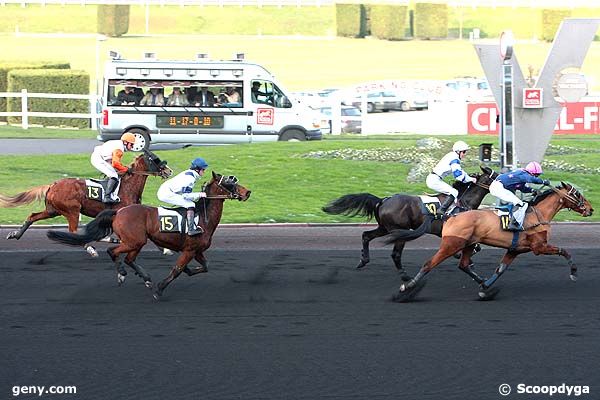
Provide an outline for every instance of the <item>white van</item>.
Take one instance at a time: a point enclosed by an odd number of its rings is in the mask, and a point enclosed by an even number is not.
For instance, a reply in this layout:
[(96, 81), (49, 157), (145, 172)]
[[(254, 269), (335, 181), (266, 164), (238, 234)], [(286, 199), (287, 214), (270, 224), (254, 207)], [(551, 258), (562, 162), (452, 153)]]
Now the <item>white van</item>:
[(105, 141), (119, 138), (125, 131), (136, 135), (136, 150), (149, 147), (150, 143), (225, 144), (256, 142), (317, 140), (321, 139), (320, 120), (318, 114), (299, 101), (290, 101), (286, 93), (267, 70), (259, 65), (243, 61), (243, 57), (229, 61), (208, 60), (201, 55), (194, 61), (174, 61), (158, 60), (152, 56), (138, 61), (121, 59), (117, 53), (111, 52), (113, 59), (106, 64), (101, 101), (101, 116), (98, 122), (99, 140)]

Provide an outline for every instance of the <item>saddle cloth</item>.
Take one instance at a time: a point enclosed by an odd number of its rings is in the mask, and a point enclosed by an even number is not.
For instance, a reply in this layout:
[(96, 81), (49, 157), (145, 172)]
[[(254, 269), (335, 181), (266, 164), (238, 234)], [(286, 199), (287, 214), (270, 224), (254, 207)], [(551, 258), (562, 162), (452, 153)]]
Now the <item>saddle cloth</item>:
[(417, 197), (419, 197), (422, 203), (421, 208), (422, 214), (430, 216), (435, 219), (440, 219), (441, 217), (437, 215), (437, 211), (440, 207), (440, 203), (437, 197), (434, 197), (425, 195), (421, 195)]
[[(86, 179), (86, 194), (89, 199), (96, 200), (102, 202), (108, 181), (108, 179), (101, 180), (93, 179)], [(115, 190), (111, 194), (111, 198), (118, 203), (121, 199), (117, 196), (120, 188), (121, 180), (119, 180), (118, 184)]]
[(496, 210), (495, 211), (499, 218), (500, 224), (500, 228), (505, 231), (511, 231), (513, 230), (509, 229), (508, 228), (511, 218), (511, 216), (509, 212), (509, 208), (505, 206), (501, 206), (500, 208), (496, 208)]
[[(187, 219), (186, 214), (187, 210), (183, 207), (173, 208), (158, 207), (158, 220), (161, 233), (187, 233)], [(198, 226), (199, 221), (199, 217), (197, 214), (194, 219), (195, 224)]]

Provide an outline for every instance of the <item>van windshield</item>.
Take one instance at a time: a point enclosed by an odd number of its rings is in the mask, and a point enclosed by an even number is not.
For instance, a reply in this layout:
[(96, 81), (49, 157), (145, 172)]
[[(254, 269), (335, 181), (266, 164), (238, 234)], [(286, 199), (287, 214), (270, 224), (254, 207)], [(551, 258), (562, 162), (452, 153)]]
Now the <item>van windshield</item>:
[(188, 81), (174, 80), (151, 81), (147, 80), (116, 80), (108, 80), (107, 95), (107, 106), (174, 107), (197, 107), (201, 108), (222, 107), (243, 107), (243, 81), (204, 81), (192, 80)]

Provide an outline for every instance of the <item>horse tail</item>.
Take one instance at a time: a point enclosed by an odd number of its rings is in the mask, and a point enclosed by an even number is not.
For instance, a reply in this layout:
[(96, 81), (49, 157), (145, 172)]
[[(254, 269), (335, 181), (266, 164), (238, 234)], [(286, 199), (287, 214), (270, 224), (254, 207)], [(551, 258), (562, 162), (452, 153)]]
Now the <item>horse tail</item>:
[(428, 216), (424, 216), (424, 220), (422, 224), (414, 230), (406, 229), (397, 229), (391, 230), (384, 240), (385, 244), (390, 244), (395, 242), (399, 240), (406, 241), (410, 241), (416, 239), (429, 232), (433, 218)]
[(18, 206), (28, 204), (36, 200), (40, 201), (44, 199), (49, 188), (53, 185), (49, 184), (35, 187), (27, 191), (18, 194), (14, 196), (7, 196), (0, 194), (0, 207), (5, 207), (5, 208)]
[(117, 212), (117, 210), (104, 210), (98, 214), (96, 218), (84, 226), (84, 232), (80, 234), (76, 233), (57, 231), (50, 230), (46, 233), (48, 238), (54, 241), (69, 245), (84, 245), (84, 244), (99, 240), (110, 235), (113, 231), (112, 224), (113, 219)]
[(347, 194), (331, 202), (322, 208), (323, 211), (329, 214), (340, 214), (352, 217), (359, 215), (372, 219), (375, 215), (378, 206), (382, 199), (369, 193), (361, 193), (357, 194)]

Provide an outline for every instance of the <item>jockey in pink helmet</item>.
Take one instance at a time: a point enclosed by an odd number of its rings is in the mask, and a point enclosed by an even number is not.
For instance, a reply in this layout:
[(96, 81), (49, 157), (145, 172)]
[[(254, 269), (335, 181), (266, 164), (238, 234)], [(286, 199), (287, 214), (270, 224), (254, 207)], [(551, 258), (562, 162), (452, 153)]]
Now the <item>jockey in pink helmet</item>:
[(523, 193), (529, 193), (533, 191), (526, 183), (550, 185), (550, 180), (541, 180), (538, 176), (544, 173), (541, 166), (537, 161), (533, 161), (527, 164), (525, 168), (509, 172), (499, 175), (496, 179), (490, 186), (490, 194), (507, 203), (513, 205), (512, 212), (512, 218), (508, 229), (515, 230), (522, 230), (522, 225), (525, 215), (526, 210), (528, 205), (516, 196), (514, 193), (517, 189)]

